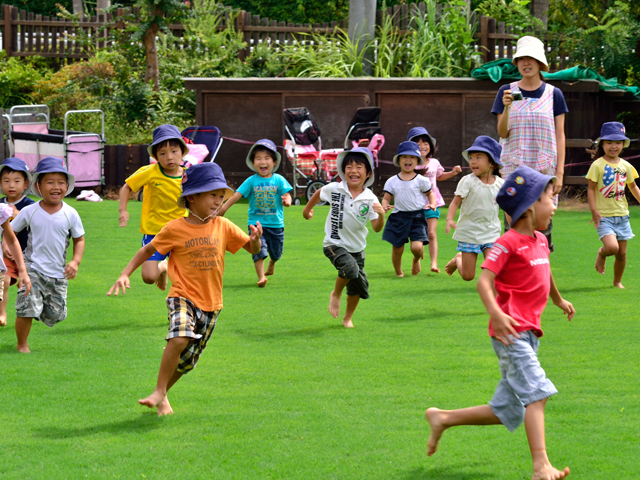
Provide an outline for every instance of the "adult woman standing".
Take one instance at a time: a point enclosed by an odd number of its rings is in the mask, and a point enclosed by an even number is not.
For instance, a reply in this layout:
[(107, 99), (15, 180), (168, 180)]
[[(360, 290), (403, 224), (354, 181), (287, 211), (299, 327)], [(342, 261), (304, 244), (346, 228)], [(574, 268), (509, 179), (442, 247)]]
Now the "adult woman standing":
[[(505, 178), (518, 167), (524, 165), (531, 167), (541, 173), (558, 177), (553, 191), (557, 195), (562, 188), (565, 158), (565, 138), (564, 129), (565, 115), (568, 110), (563, 94), (560, 90), (544, 82), (541, 72), (549, 70), (542, 41), (534, 37), (524, 36), (518, 40), (513, 61), (522, 76), (522, 80), (502, 86), (495, 99), (492, 111), (498, 117), (497, 130), (502, 140), (503, 148), (501, 160), (504, 166), (502, 174)], [(551, 252), (554, 250), (551, 236), (551, 224), (545, 232)]]

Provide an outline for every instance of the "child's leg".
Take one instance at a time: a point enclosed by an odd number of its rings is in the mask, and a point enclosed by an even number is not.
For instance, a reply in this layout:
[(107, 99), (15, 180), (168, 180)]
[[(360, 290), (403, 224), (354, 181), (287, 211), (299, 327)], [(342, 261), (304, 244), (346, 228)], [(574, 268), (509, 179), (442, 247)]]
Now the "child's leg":
[(6, 274), (4, 275), (3, 292), (2, 299), (0, 302), (0, 326), (6, 326), (7, 324), (6, 320), (7, 318), (6, 306), (7, 306), (9, 294), (8, 294), (10, 283), (12, 279), (10, 275)]
[(269, 261), (268, 267), (265, 273), (266, 276), (270, 276), (274, 274), (276, 261), (270, 258)]
[(176, 337), (168, 340), (162, 358), (158, 376), (157, 384), (152, 394), (146, 398), (138, 400), (140, 404), (152, 408), (158, 406), (166, 397), (170, 381), (173, 380), (172, 386), (180, 377), (174, 377), (179, 363), (182, 351), (186, 348), (189, 343), (190, 339), (186, 337)]
[(347, 328), (353, 328), (352, 318), (360, 299), (360, 295), (347, 295), (347, 305), (344, 317), (343, 318), (343, 326)]
[(626, 266), (627, 242), (626, 240), (624, 241), (619, 241), (618, 245), (619, 245), (618, 251), (615, 255), (614, 270), (614, 276), (613, 285), (619, 288), (623, 288), (625, 287), (621, 284), (621, 280)]
[(412, 275), (417, 275), (421, 270), (421, 260), (424, 256), (424, 245), (422, 241), (411, 241), (411, 250), (414, 257), (412, 264)]
[(438, 218), (427, 218), (429, 244), (428, 248), (431, 262), (431, 271), (437, 273), (441, 273), (437, 265), (438, 250), (437, 233), (437, 228)]
[(615, 235), (611, 234), (612, 235), (605, 235), (601, 240), (603, 243), (603, 247), (599, 248), (595, 266), (596, 271), (604, 275), (605, 271), (606, 257), (618, 254), (619, 246), (617, 239)]
[(144, 283), (149, 284), (156, 284), (158, 288), (165, 291), (168, 283), (168, 278), (167, 274), (168, 266), (167, 259), (161, 260), (163, 261), (149, 260), (144, 262), (141, 268), (141, 273)]
[(530, 404), (526, 407), (525, 420), (525, 427), (532, 456), (534, 473), (531, 480), (551, 480), (564, 479), (569, 473), (569, 468), (567, 467), (562, 471), (555, 469), (550, 463), (546, 451), (544, 416), (545, 403), (547, 399), (544, 399)]
[(31, 329), (33, 318), (17, 317), (15, 327), (17, 339), (17, 350), (22, 353), (31, 353), (27, 342), (29, 334)]
[(257, 285), (260, 287), (264, 287), (267, 283), (268, 279), (265, 277), (264, 266), (264, 258), (254, 261), (254, 265), (258, 279)]
[(404, 250), (404, 245), (400, 246), (402, 247), (398, 247), (392, 246), (392, 261), (396, 276), (399, 277), (403, 277), (404, 275), (402, 268), (401, 261)]
[(495, 425), (502, 424), (489, 405), (484, 405), (473, 407), (448, 411), (435, 408), (429, 408), (425, 413), (426, 418), (430, 425), (431, 430), (428, 442), (428, 447), (427, 454), (431, 457), (437, 450), (439, 440), (445, 430), (453, 426), (470, 425)]
[(329, 312), (334, 318), (338, 318), (340, 311), (341, 299), (342, 293), (344, 289), (349, 281), (348, 279), (344, 279), (338, 276), (335, 283), (334, 290), (331, 292), (330, 297)]
[[(157, 406), (157, 413), (159, 416), (166, 415), (174, 413), (168, 399), (166, 394), (164, 398)], [(175, 370), (167, 385), (167, 393), (175, 383), (181, 378), (183, 374)]]
[(456, 258), (456, 262), (457, 268), (462, 278), (466, 281), (470, 281), (474, 279), (476, 272), (477, 257), (477, 253), (461, 252), (460, 256)]

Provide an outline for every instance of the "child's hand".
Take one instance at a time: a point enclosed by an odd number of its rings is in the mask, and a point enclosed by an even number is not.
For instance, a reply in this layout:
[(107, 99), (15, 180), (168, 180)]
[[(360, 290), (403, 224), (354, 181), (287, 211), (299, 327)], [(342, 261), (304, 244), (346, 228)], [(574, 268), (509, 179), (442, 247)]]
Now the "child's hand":
[(77, 274), (78, 268), (78, 264), (76, 261), (72, 260), (66, 265), (64, 272), (65, 278), (69, 280), (71, 280), (75, 278)]
[(453, 167), (452, 172), (457, 175), (458, 174), (462, 172), (462, 170), (461, 166), (458, 165)]
[(449, 234), (452, 228), (455, 229), (457, 228), (457, 225), (455, 221), (453, 220), (447, 219), (445, 229), (445, 233), (448, 234)]
[(394, 209), (394, 206), (387, 204), (386, 203), (383, 207), (383, 212), (385, 213), (390, 211)]
[(598, 210), (593, 210), (592, 213), (592, 220), (588, 223), (593, 223), (595, 228), (597, 229), (599, 227), (600, 221), (602, 217)]
[(10, 204), (10, 206), (12, 209), (12, 214), (11, 218), (14, 219), (18, 216), (19, 211), (15, 206), (14, 204)]
[(384, 209), (380, 203), (376, 202), (372, 205), (373, 210), (380, 215), (384, 216), (387, 211), (394, 207), (390, 207), (386, 210)]
[(313, 209), (312, 209), (307, 212), (306, 210), (303, 210), (303, 217), (308, 220), (310, 220), (313, 216)]
[(500, 313), (496, 315), (492, 315), (491, 319), (495, 338), (506, 346), (513, 343), (511, 335), (517, 338), (520, 338), (520, 334), (513, 328), (520, 325), (515, 319), (503, 313)]
[(429, 209), (435, 211), (436, 209), (437, 208), (435, 204), (428, 204), (423, 208), (425, 209)]
[(558, 302), (554, 302), (555, 305), (562, 310), (564, 314), (568, 315), (568, 321), (571, 321), (575, 313), (575, 309), (571, 303), (562, 298)]
[(13, 256), (6, 242), (4, 241), (2, 241), (2, 252), (3, 256), (11, 260), (15, 260), (13, 258)]
[(28, 295), (31, 290), (32, 285), (31, 284), (30, 278), (27, 273), (26, 270), (18, 273), (18, 289), (21, 289), (24, 285), (25, 289), (25, 296)]
[(124, 212), (120, 212), (119, 219), (119, 225), (120, 227), (124, 227), (128, 225), (127, 224), (129, 219), (129, 213), (126, 211), (122, 211)]
[(284, 207), (290, 207), (292, 203), (292, 201), (291, 196), (287, 193), (283, 195), (282, 194), (281, 200), (282, 198), (282, 203)]
[(250, 230), (250, 242), (254, 242), (258, 241), (261, 237), (263, 232), (263, 229), (260, 223), (261, 222), (256, 222), (256, 226), (252, 225), (249, 226)]
[(508, 89), (503, 92), (503, 96), (502, 100), (505, 107), (510, 107), (513, 101), (513, 98), (512, 91)]
[(123, 295), (127, 294), (125, 290), (130, 288), (130, 281), (128, 276), (122, 273), (119, 278), (109, 290), (107, 293), (108, 296), (111, 296), (113, 292), (115, 296), (118, 296), (120, 289)]

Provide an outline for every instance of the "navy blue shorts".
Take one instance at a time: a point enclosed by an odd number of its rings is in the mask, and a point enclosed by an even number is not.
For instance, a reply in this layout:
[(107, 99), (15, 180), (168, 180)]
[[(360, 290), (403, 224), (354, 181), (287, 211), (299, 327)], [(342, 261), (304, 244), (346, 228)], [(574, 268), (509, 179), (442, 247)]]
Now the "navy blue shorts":
[[(169, 255), (170, 254), (163, 255), (156, 251), (147, 261), (157, 261), (159, 262), (165, 260)], [(144, 234), (143, 237), (142, 241), (142, 245), (143, 247), (150, 243), (153, 239), (154, 239), (155, 235), (150, 235)]]
[(428, 228), (424, 212), (421, 208), (421, 210), (405, 212), (400, 211), (393, 213), (388, 217), (383, 234), (382, 239), (392, 244), (394, 247), (399, 248), (410, 241), (419, 241), (425, 244), (429, 244), (428, 233)]
[[(268, 257), (275, 262), (281, 259), (283, 253), (284, 233), (284, 228), (263, 227), (263, 233), (261, 239), (261, 249), (259, 253), (252, 256), (254, 263), (260, 260)], [(248, 233), (251, 233), (250, 228)]]

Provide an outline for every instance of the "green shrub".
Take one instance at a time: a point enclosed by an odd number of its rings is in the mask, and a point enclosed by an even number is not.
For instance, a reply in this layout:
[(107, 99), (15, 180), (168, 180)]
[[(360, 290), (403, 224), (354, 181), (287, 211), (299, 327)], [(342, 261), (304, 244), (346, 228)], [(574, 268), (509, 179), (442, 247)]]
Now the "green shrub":
[(7, 58), (5, 51), (0, 51), (0, 108), (7, 109), (15, 105), (21, 105), (33, 103), (35, 91), (38, 82), (50, 71), (44, 60), (38, 57), (31, 57), (24, 59), (13, 57)]

